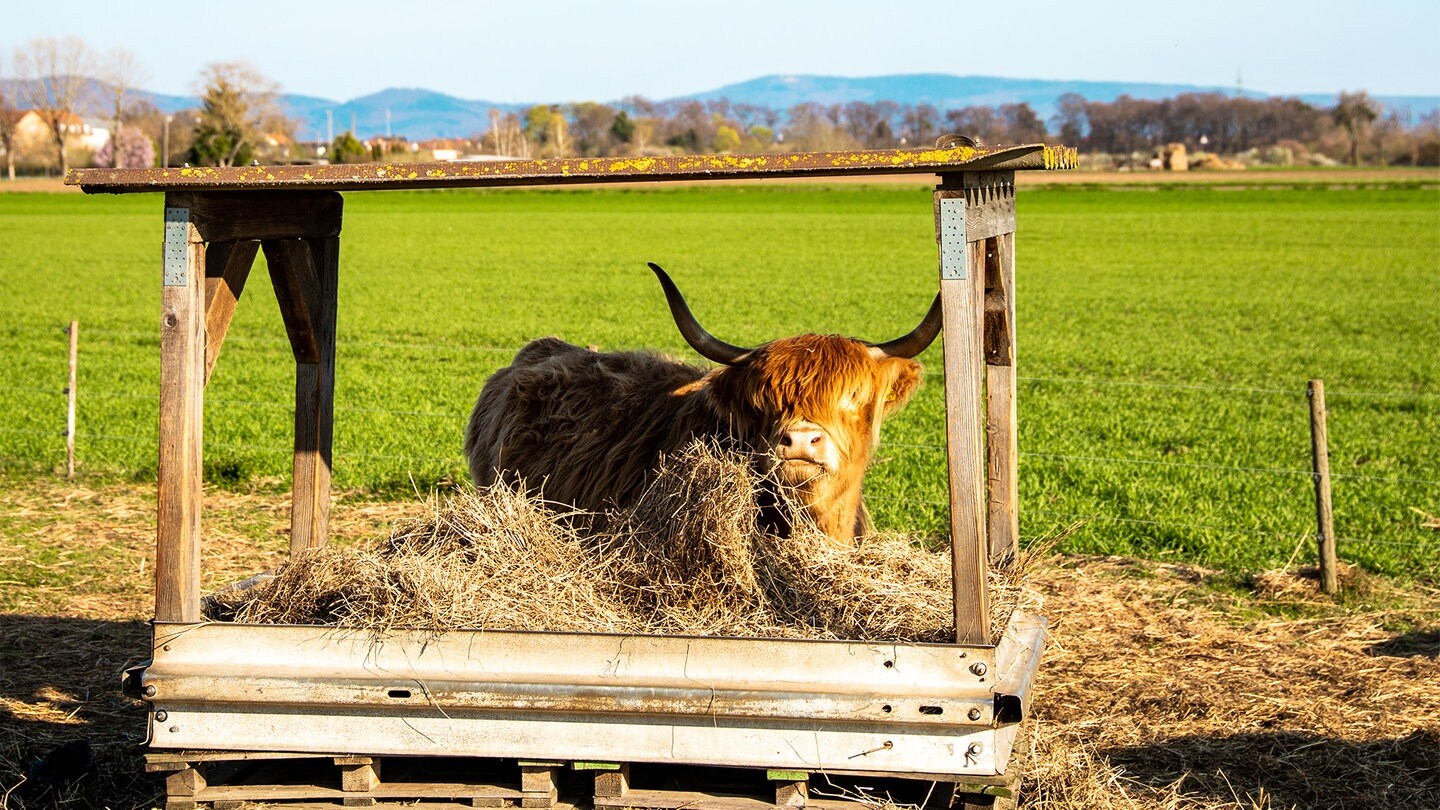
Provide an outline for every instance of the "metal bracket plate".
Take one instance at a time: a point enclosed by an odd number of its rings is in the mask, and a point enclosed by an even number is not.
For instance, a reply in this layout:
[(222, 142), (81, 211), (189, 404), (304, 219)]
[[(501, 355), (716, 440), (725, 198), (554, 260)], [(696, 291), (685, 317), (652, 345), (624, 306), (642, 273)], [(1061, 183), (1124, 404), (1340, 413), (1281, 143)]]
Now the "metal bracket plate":
[(940, 242), (941, 280), (963, 280), (967, 278), (968, 250), (966, 239), (965, 200), (961, 198), (941, 198), (940, 203)]
[(166, 207), (164, 219), (163, 286), (186, 286), (188, 282), (189, 214), (189, 209)]

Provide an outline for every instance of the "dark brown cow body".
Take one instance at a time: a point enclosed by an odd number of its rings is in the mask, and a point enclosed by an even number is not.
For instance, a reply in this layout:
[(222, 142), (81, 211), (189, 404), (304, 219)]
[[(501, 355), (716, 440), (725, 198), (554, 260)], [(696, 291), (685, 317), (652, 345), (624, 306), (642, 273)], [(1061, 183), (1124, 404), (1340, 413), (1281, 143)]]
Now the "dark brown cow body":
[(921, 367), (911, 358), (927, 345), (939, 329), (938, 304), (911, 335), (879, 346), (843, 336), (806, 334), (746, 349), (719, 342), (698, 326), (665, 272), (654, 265), (682, 333), (701, 354), (724, 364), (712, 371), (646, 352), (599, 353), (552, 338), (540, 338), (521, 349), (510, 366), (497, 371), (484, 385), (467, 427), (465, 451), (475, 483), (485, 486), (499, 478), (518, 478), (542, 489), (546, 499), (593, 511), (632, 503), (650, 480), (661, 454), (679, 449), (698, 436), (754, 453), (759, 467), (793, 494), (817, 527), (840, 542), (851, 543), (864, 522), (859, 486), (878, 439), (881, 420), (905, 403), (921, 381)]

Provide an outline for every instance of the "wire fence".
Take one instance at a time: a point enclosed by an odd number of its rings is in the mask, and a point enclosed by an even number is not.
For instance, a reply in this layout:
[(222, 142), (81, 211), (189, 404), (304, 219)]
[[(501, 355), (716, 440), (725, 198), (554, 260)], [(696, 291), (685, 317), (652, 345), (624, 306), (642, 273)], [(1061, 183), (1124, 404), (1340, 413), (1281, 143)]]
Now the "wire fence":
[[(1230, 385), (1088, 377), (1020, 376), (1016, 380), (1022, 385), (1162, 390), (1242, 397), (1295, 398), (1297, 418), (1304, 412), (1306, 392), (1304, 384)], [(1315, 480), (1312, 468), (1227, 464), (1054, 451), (1042, 448), (1020, 451), (1020, 458), (1044, 462), (1077, 463), (1156, 470), (1178, 470)], [(1206, 522), (1157, 520), (1110, 514), (1029, 508), (1024, 512), (1037, 518), (1091, 522), (1171, 530), (1286, 539), (1315, 538), (1314, 527), (1261, 528)], [(376, 341), (344, 341), (344, 353), (451, 352), (462, 354), (497, 354), (499, 363), (520, 347), (428, 342)], [(334, 452), (337, 459), (366, 459), (411, 464), (424, 464), (463, 471), (466, 463), (458, 454), (388, 453), (361, 447), (349, 448), (338, 436)], [(106, 445), (154, 446), (157, 435), (93, 430), (83, 422), (83, 415), (74, 437), (85, 450), (88, 464), (103, 464), (108, 459), (97, 449)], [(346, 413), (453, 422), (465, 419), (465, 412), (336, 404), (337, 421)], [(1440, 394), (1419, 391), (1350, 390), (1341, 388), (1328, 391), (1332, 400), (1408, 400), (1440, 404)], [(1330, 477), (1347, 481), (1440, 488), (1440, 478), (1335, 471)], [(79, 393), (81, 402), (110, 400), (157, 401), (157, 391), (134, 388), (105, 388), (84, 384)], [(0, 436), (51, 438), (62, 448), (66, 436), (62, 410), (56, 409), (52, 429), (32, 423), (0, 427)], [(159, 343), (156, 333), (119, 329), (86, 329), (85, 338), (97, 342), (134, 340), (136, 349), (152, 350)], [(287, 458), (294, 448), (282, 444), (206, 440), (206, 448)], [(293, 412), (293, 403), (283, 400), (262, 400), (219, 396), (207, 398), (207, 403), (226, 408), (263, 410), (283, 414)], [(0, 384), (0, 395), (64, 399), (68, 392), (58, 370), (58, 385)], [(286, 338), (230, 337), (226, 347), (243, 346), (290, 356), (289, 342)], [(885, 454), (944, 453), (944, 443), (881, 442)], [(1416, 548), (1433, 545), (1424, 541), (1373, 537), (1337, 537), (1340, 543)], [(51, 335), (65, 330), (10, 328), (0, 332), (0, 344), (40, 333)], [(915, 504), (943, 511), (950, 505), (942, 500), (910, 499)], [(63, 355), (58, 355), (49, 365), (63, 370)]]

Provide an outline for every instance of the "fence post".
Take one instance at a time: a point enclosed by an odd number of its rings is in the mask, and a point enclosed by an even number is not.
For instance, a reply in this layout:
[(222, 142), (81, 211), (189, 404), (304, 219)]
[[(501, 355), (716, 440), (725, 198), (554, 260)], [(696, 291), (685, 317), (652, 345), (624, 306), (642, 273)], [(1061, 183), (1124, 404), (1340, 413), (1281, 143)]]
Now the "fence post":
[(1317, 533), (1321, 590), (1328, 595), (1338, 592), (1336, 544), (1333, 529), (1333, 517), (1328, 450), (1328, 438), (1323, 380), (1311, 379), (1306, 392), (1310, 401), (1313, 465), (1316, 494), (1317, 522)]
[(69, 364), (67, 392), (67, 416), (66, 445), (67, 455), (66, 474), (67, 480), (73, 480), (75, 471), (75, 439), (78, 335), (78, 321), (71, 321), (69, 328)]

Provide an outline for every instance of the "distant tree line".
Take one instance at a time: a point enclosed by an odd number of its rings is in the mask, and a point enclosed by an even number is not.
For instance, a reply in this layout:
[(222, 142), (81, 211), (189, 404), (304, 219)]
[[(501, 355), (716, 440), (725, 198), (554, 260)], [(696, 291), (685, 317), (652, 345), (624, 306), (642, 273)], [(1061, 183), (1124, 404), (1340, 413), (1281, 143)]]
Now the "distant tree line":
[(887, 101), (824, 105), (806, 102), (784, 110), (720, 100), (655, 102), (632, 96), (614, 105), (593, 103), (539, 106), (515, 114), (492, 113), (489, 131), (471, 136), (485, 152), (521, 157), (604, 156), (663, 153), (804, 151), (906, 148), (932, 145), (941, 134), (963, 134), (990, 145), (1047, 142), (1077, 146), (1083, 154), (1104, 155), (1118, 165), (1172, 143), (1184, 144), (1190, 151), (1234, 155), (1252, 152), (1276, 163), (1304, 160), (1383, 164), (1440, 164), (1440, 117), (1433, 113), (1414, 121), (1405, 111), (1387, 111), (1364, 92), (1340, 94), (1333, 108), (1319, 107), (1294, 98), (1246, 98), (1214, 93), (1184, 94), (1157, 101), (1122, 96), (1111, 102), (1091, 101), (1074, 93), (1059, 97), (1055, 114), (1046, 122), (1026, 103), (942, 109), (930, 104), (903, 104)]
[[(0, 77), (11, 71), (18, 92), (8, 96), (0, 84), (0, 148), (6, 176), (14, 178), (17, 164), (29, 171), (65, 170), (70, 166), (236, 165), (322, 159), (334, 162), (428, 159), (445, 150), (526, 158), (882, 149), (930, 146), (944, 133), (963, 134), (989, 145), (1049, 142), (1079, 147), (1083, 162), (1098, 168), (1117, 168), (1150, 161), (1157, 149), (1181, 143), (1190, 151), (1242, 157), (1252, 162), (1440, 165), (1440, 116), (1433, 112), (1416, 121), (1404, 110), (1386, 110), (1364, 92), (1340, 94), (1333, 107), (1320, 107), (1292, 98), (1245, 98), (1216, 93), (1184, 94), (1158, 101), (1122, 97), (1105, 103), (1066, 93), (1047, 122), (1025, 103), (943, 109), (931, 104), (901, 104), (890, 101), (831, 104), (803, 103), (783, 110), (725, 100), (657, 102), (635, 95), (612, 105), (593, 102), (535, 106), (511, 114), (492, 109), (488, 129), (469, 138), (422, 145), (391, 137), (362, 140), (351, 131), (302, 151), (294, 139), (299, 124), (282, 113), (278, 86), (244, 61), (207, 64), (195, 82), (199, 108), (166, 114), (136, 95), (146, 73), (133, 54), (119, 48), (99, 55), (78, 37), (33, 39), (16, 48), (8, 66), (0, 53)], [(102, 110), (109, 141), (96, 144), (80, 115)]]

